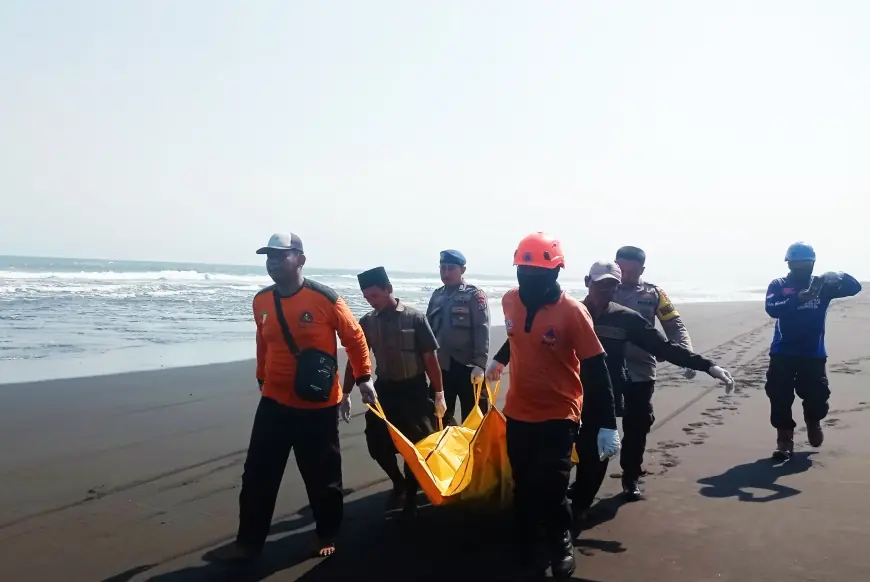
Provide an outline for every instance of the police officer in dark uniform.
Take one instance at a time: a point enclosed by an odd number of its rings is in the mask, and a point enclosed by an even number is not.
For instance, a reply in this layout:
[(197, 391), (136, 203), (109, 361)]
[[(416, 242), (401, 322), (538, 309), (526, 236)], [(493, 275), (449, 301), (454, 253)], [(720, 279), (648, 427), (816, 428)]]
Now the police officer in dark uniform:
[[(444, 417), (446, 407), (443, 390), (441, 371), (436, 354), (438, 343), (424, 315), (393, 296), (393, 289), (383, 266), (358, 274), (360, 288), (373, 310), (360, 318), (360, 324), (376, 360), (376, 391), (386, 419), (414, 444), (437, 431), (437, 417)], [(397, 452), (384, 421), (367, 410), (365, 436), (370, 455), (393, 481), (393, 491), (388, 502), (388, 510), (402, 508), (407, 517), (416, 513), (417, 482), (406, 463), (403, 477), (396, 458)], [(340, 411), (346, 421), (350, 416), (350, 394), (353, 389), (353, 373), (345, 370), (345, 394)], [(434, 402), (430, 398), (429, 381), (434, 392)], [(456, 424), (449, 418), (445, 418), (445, 425)]]
[[(489, 310), (485, 292), (465, 282), (466, 258), (460, 251), (450, 249), (440, 252), (440, 276), (444, 285), (433, 292), (426, 315), (439, 343), (438, 357), (443, 377), (448, 416), (453, 416), (456, 398), (460, 403), (462, 420), (466, 418), (474, 406), (474, 382), (482, 382), (488, 359), (489, 347)], [(480, 406), (485, 413), (489, 406), (485, 396), (481, 396)]]

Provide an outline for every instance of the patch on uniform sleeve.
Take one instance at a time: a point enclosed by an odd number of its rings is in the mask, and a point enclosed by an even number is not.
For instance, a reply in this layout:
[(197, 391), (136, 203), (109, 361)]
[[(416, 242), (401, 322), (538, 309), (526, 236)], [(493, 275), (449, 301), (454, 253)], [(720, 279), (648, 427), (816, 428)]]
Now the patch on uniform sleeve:
[(657, 314), (660, 320), (667, 321), (679, 317), (679, 313), (676, 309), (667, 295), (661, 288), (657, 289), (659, 296), (659, 302), (657, 310)]
[(478, 290), (476, 294), (476, 298), (478, 310), (483, 311), (487, 310), (487, 299), (484, 290)]

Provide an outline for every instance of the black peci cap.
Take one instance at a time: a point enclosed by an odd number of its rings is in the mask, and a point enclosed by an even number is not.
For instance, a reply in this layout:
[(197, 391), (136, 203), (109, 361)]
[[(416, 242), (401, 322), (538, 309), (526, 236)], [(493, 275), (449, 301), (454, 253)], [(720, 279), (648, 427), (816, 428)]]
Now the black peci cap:
[(384, 267), (377, 267), (361, 273), (357, 275), (360, 288), (362, 290), (373, 287), (385, 288), (390, 285), (390, 281)]

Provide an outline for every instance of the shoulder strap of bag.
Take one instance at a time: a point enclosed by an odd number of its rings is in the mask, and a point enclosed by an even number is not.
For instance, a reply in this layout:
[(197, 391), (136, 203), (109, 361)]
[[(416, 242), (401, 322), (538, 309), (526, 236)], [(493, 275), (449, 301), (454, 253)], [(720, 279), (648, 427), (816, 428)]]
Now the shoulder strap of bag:
[(294, 356), (299, 357), (300, 351), (290, 331), (282, 309), (281, 300), (276, 288), (273, 292), (276, 314), (286, 343)]

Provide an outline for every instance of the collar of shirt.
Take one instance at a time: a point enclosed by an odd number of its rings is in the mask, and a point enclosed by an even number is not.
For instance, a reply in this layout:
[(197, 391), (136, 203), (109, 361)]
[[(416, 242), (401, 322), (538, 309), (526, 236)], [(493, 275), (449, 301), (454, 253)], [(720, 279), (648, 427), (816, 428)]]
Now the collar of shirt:
[(644, 281), (642, 277), (637, 280), (639, 281), (634, 285), (620, 284), (619, 288), (623, 290), (636, 290), (641, 289), (644, 285)]
[(606, 307), (602, 310), (600, 312), (596, 313), (588, 301), (588, 295), (587, 298), (584, 298), (583, 302), (589, 312), (593, 322), (599, 318), (612, 312), (614, 308), (615, 303), (612, 301), (608, 303)]
[(397, 302), (395, 308), (389, 308), (385, 310), (381, 311), (375, 311), (374, 315), (376, 317), (382, 314), (387, 314), (395, 312), (400, 312), (398, 313), (404, 312), (405, 308), (402, 302), (397, 297), (396, 299)]

